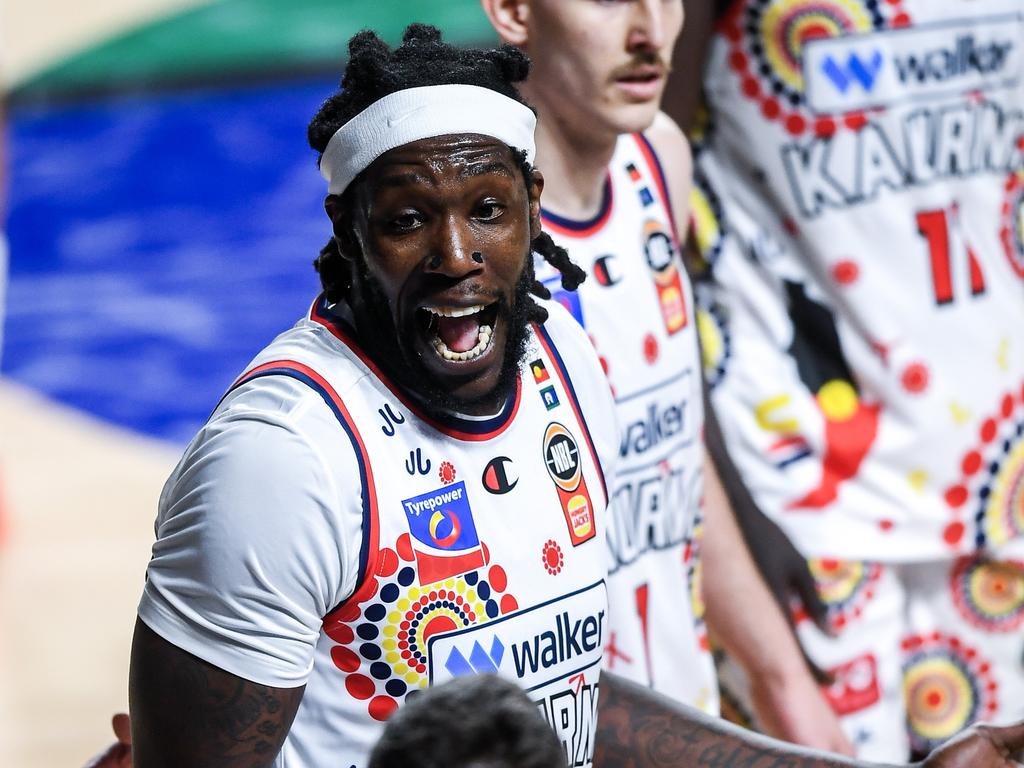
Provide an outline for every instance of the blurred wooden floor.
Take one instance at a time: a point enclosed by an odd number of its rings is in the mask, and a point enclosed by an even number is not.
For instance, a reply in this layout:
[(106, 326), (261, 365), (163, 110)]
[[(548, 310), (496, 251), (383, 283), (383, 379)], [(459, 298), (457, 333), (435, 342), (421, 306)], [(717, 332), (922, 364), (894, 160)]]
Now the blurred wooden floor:
[(7, 768), (75, 768), (110, 740), (109, 715), (126, 707), (127, 652), (152, 538), (152, 527), (159, 490), (178, 457), (178, 450), (98, 422), (0, 378), (0, 491), (3, 507), (3, 532), (0, 544), (0, 766)]

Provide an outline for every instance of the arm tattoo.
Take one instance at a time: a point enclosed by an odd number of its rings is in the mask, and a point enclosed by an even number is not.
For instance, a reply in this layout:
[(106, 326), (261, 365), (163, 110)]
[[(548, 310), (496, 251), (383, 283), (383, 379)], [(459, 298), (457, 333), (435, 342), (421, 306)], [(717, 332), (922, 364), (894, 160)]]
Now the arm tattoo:
[(649, 768), (846, 768), (867, 765), (844, 757), (814, 751), (766, 738), (673, 702), (646, 689), (604, 672), (602, 676), (594, 767)]
[(133, 736), (133, 763), (138, 768), (173, 766), (236, 768), (260, 768), (271, 765), (286, 737), (305, 688), (276, 688), (251, 682), (226, 672), (172, 645), (138, 621), (132, 651), (130, 690)]

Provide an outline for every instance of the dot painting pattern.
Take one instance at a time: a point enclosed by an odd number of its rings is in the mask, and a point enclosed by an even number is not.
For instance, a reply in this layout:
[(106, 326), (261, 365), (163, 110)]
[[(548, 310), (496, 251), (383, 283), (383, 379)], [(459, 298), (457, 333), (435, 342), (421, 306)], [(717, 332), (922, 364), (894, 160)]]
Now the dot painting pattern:
[(797, 137), (812, 131), (816, 136), (828, 137), (842, 129), (858, 130), (866, 124), (866, 115), (859, 111), (838, 115), (813, 115), (806, 106), (803, 64), (803, 47), (812, 40), (864, 33), (909, 25), (910, 19), (899, 0), (746, 0), (735, 4), (724, 20), (723, 31), (729, 43), (728, 64), (738, 79), (742, 95), (758, 104), (762, 115), (769, 120), (781, 123), (788, 133)]
[(345, 674), (345, 689), (352, 697), (366, 702), (369, 715), (379, 721), (386, 720), (404, 698), (428, 684), (428, 641), (434, 634), (482, 624), (518, 609), (518, 601), (507, 591), (507, 577), (502, 566), (490, 564), (481, 569), (423, 587), (416, 582), (415, 562), (408, 534), (403, 534), (392, 548), (385, 547), (380, 550), (369, 596), (360, 602), (344, 606), (325, 619), (324, 631), (336, 644), (330, 651), (336, 667)]

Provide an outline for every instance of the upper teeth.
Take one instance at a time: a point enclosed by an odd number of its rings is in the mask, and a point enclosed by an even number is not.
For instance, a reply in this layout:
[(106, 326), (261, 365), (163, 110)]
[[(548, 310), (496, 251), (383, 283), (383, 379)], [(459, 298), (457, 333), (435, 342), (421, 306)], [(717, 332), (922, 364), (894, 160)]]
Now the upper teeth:
[(424, 307), (424, 309), (432, 314), (443, 317), (458, 317), (470, 315), (482, 311), (486, 307), (483, 305), (476, 305), (464, 308), (448, 307)]

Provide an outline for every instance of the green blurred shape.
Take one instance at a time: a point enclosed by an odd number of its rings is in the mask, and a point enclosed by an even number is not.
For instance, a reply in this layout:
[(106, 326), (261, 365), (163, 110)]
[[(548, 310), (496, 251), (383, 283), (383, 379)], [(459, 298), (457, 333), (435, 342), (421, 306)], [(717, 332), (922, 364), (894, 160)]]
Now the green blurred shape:
[(440, 26), (447, 40), (459, 44), (495, 42), (494, 34), (477, 0), (215, 0), (211, 3), (134, 29), (59, 62), (17, 87), (12, 95), (16, 101), (43, 99), (167, 86), (202, 84), (316, 71), (340, 71), (348, 38), (361, 29), (372, 28), (390, 43), (397, 43), (405, 26), (415, 20)]

